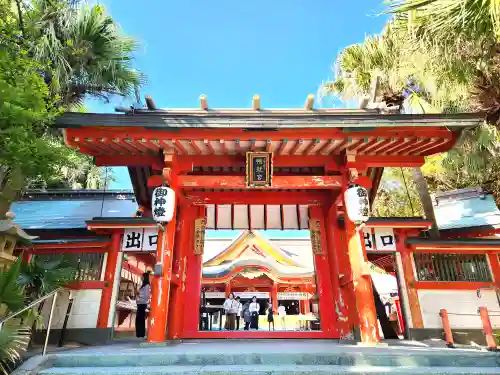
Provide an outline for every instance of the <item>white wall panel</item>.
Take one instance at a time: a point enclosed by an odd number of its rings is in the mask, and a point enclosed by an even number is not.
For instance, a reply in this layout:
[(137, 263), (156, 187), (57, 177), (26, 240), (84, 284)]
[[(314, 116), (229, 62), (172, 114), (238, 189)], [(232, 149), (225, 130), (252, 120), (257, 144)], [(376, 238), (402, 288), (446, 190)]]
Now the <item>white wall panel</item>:
[(215, 205), (208, 205), (206, 206), (207, 222), (207, 228), (210, 229), (214, 229), (215, 227)]
[(281, 226), (281, 209), (279, 205), (267, 205), (267, 229), (282, 229)]
[(248, 206), (246, 205), (234, 205), (234, 228), (237, 229), (248, 229)]
[[(79, 290), (73, 291), (74, 295), (74, 299), (67, 327), (68, 329), (77, 328), (96, 328), (102, 291), (100, 289), (96, 290), (92, 289), (93, 290)], [(51, 328), (56, 329), (61, 329), (63, 325), (69, 301), (69, 291), (64, 291), (59, 293), (56, 302)], [(44, 327), (47, 328), (52, 300), (48, 299), (44, 305), (42, 312)]]
[(231, 229), (232, 223), (231, 214), (231, 205), (218, 205), (217, 208), (217, 222), (218, 220), (217, 227), (219, 229)]
[(439, 314), (440, 309), (446, 309), (449, 315), (450, 324), (452, 329), (457, 328), (482, 328), (481, 320), (478, 313), (479, 306), (486, 306), (490, 312), (490, 318), (493, 328), (500, 328), (500, 316), (492, 316), (495, 315), (500, 315), (500, 308), (495, 292), (490, 290), (481, 290), (481, 298), (478, 298), (475, 290), (418, 290), (418, 295), (423, 318), (424, 328), (442, 328), (442, 323)]
[(297, 205), (283, 205), (283, 216), (284, 229), (297, 229), (299, 228), (298, 219), (297, 209)]
[(305, 205), (301, 205), (299, 208), (300, 212), (300, 217), (301, 229), (308, 229), (309, 227), (309, 207)]
[(264, 229), (264, 205), (251, 205), (251, 221), (252, 229)]

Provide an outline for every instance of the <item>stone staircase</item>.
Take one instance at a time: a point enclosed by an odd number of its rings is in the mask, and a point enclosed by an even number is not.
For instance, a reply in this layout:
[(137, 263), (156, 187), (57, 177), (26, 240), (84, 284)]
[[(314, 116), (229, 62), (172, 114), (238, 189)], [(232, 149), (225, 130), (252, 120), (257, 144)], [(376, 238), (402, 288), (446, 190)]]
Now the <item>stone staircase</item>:
[(500, 355), (496, 353), (468, 350), (425, 348), (379, 347), (375, 348), (352, 345), (341, 345), (328, 342), (294, 341), (239, 342), (223, 341), (215, 342), (185, 343), (173, 346), (157, 347), (137, 344), (129, 346), (112, 345), (107, 347), (82, 349), (41, 357), (33, 358), (20, 368), (15, 375), (39, 374), (44, 375), (127, 375), (152, 374), (250, 374), (254, 375), (269, 374), (289, 375), (300, 374), (351, 374), (500, 374)]

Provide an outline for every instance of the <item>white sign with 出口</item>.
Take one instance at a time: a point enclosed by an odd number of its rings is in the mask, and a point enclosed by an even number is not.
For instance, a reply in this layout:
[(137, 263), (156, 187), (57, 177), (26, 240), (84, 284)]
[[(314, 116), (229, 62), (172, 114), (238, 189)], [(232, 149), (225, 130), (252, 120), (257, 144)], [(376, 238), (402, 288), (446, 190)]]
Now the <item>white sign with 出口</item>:
[(127, 252), (141, 251), (148, 252), (154, 252), (157, 248), (158, 232), (156, 228), (135, 228), (131, 229), (125, 229), (125, 230), (122, 242), (122, 251)]
[(367, 251), (396, 251), (396, 243), (393, 228), (363, 228), (363, 234), (365, 247)]

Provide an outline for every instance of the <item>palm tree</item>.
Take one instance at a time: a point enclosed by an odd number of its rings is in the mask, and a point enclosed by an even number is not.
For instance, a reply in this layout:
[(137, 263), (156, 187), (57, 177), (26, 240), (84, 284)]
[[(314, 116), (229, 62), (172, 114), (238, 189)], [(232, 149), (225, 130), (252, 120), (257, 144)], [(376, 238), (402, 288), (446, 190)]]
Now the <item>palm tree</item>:
[[(0, 327), (0, 373), (7, 375), (12, 371), (21, 359), (21, 353), (26, 350), (30, 337), (30, 331), (29, 327), (16, 325), (14, 322), (10, 321)], [(21, 257), (19, 257), (17, 262), (11, 265), (9, 269), (0, 272), (0, 320), (10, 314), (8, 313), (16, 312), (24, 306), (25, 298), (23, 293), (23, 289), (17, 282), (20, 273), (21, 265)]]
[[(376, 88), (375, 93), (376, 100), (385, 103), (387, 107), (394, 107), (401, 111), (405, 108), (416, 109), (423, 112), (427, 109), (432, 108), (432, 96), (427, 88), (432, 86), (424, 82), (425, 73), (413, 74), (419, 71), (415, 69), (414, 62), (404, 48), (404, 40), (390, 22), (380, 36), (366, 38), (364, 42), (347, 47), (340, 54), (337, 61), (337, 72), (334, 80), (323, 84), (321, 89), (322, 93), (330, 93), (339, 95), (343, 98), (350, 99), (369, 96), (374, 79)], [(431, 236), (438, 237), (439, 235), (431, 199), (425, 178), (419, 168), (413, 168), (413, 176), (426, 218), (432, 221)]]
[(48, 79), (61, 98), (61, 104), (65, 106), (81, 103), (86, 96), (93, 96), (107, 100), (114, 95), (127, 96), (133, 93), (134, 87), (143, 84), (144, 76), (132, 68), (134, 53), (138, 46), (133, 38), (122, 35), (117, 24), (105, 11), (103, 5), (83, 6), (75, 6), (70, 2), (62, 0), (35, 0), (34, 9), (29, 12), (29, 27), (36, 42), (33, 47), (33, 54), (36, 59), (43, 62), (50, 62), (51, 72), (46, 72)]
[(426, 46), (438, 44), (444, 50), (452, 49), (454, 53), (442, 53), (440, 60), (449, 71), (448, 79), (454, 81), (466, 79), (469, 84), (469, 92), (473, 109), (484, 112), (488, 123), (495, 126), (500, 126), (500, 7), (497, 0), (395, 0), (389, 3), (388, 12), (395, 14), (400, 18), (405, 19), (413, 37), (410, 41), (412, 45), (423, 42)]

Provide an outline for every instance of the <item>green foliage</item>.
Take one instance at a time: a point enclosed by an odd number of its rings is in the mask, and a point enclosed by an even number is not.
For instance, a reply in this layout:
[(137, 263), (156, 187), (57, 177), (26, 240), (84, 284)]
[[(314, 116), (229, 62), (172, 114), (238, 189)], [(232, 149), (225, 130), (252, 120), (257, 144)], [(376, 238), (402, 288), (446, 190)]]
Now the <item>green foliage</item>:
[[(8, 375), (11, 371), (21, 359), (20, 354), (25, 350), (30, 338), (30, 332), (29, 328), (16, 326), (14, 322), (11, 321), (4, 324), (0, 330), (0, 373)], [(7, 271), (0, 271), (0, 320), (5, 317), (10, 313), (15, 312), (24, 307), (25, 301), (24, 290), (18, 283), (21, 267), (21, 256)]]
[(9, 313), (17, 311), (24, 306), (25, 300), (23, 288), (18, 282), (21, 270), (21, 257), (18, 257), (18, 260), (13, 264), (10, 267), (7, 271), (0, 271), (0, 318), (5, 316)]
[(372, 216), (381, 217), (423, 217), (423, 210), (415, 184), (412, 178), (411, 173), (407, 168), (385, 168), (378, 191), (372, 207)]
[[(48, 88), (40, 74), (41, 65), (30, 58), (26, 50), (16, 43), (5, 40), (0, 46), (0, 165), (4, 168), (3, 172), (7, 178), (13, 169), (18, 168), (23, 175), (28, 176), (37, 174), (45, 176), (52, 172), (51, 166), (63, 160), (65, 151), (47, 132), (47, 128), (57, 113)], [(7, 38), (16, 36), (10, 25), (0, 21), (0, 32)]]
[(63, 287), (75, 279), (76, 269), (69, 264), (62, 256), (55, 257), (47, 261), (42, 258), (35, 256), (31, 262), (22, 264), (18, 281), (19, 285), (24, 287), (27, 298), (31, 301), (33, 301), (61, 287)]
[(0, 373), (6, 375), (10, 374), (15, 367), (22, 360), (21, 355), (26, 349), (30, 340), (31, 332), (29, 328), (24, 326), (18, 327), (8, 325), (0, 330)]
[(66, 1), (42, 0), (33, 0), (34, 9), (28, 14), (28, 28), (33, 38), (36, 42), (32, 49), (36, 60), (50, 62), (52, 84), (61, 97), (61, 104), (65, 105), (80, 104), (86, 96), (93, 96), (107, 100), (113, 95), (126, 96), (132, 94), (135, 87), (143, 83), (145, 77), (132, 68), (134, 50), (138, 48), (137, 42), (132, 38), (123, 35), (115, 21), (107, 14), (103, 5), (98, 4), (91, 6), (83, 5), (75, 7)]

